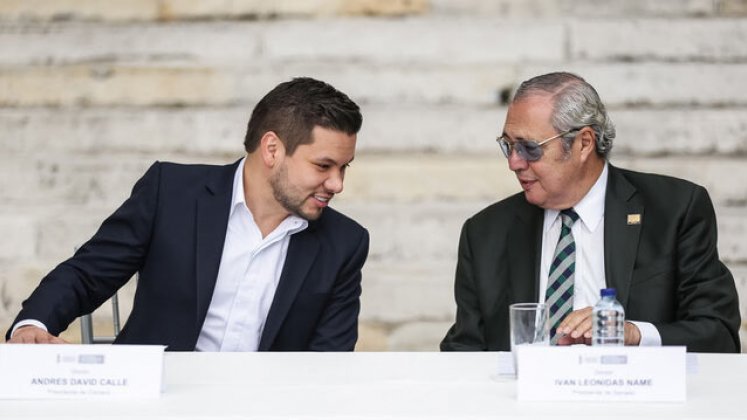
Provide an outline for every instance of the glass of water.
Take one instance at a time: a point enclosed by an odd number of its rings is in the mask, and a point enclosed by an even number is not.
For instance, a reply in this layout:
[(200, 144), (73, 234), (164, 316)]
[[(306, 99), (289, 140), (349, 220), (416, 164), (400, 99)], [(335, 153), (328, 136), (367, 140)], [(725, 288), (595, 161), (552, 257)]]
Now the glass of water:
[(518, 375), (517, 352), (517, 347), (524, 345), (549, 345), (549, 310), (546, 304), (542, 303), (516, 303), (509, 306), (511, 350), (514, 363), (514, 370)]

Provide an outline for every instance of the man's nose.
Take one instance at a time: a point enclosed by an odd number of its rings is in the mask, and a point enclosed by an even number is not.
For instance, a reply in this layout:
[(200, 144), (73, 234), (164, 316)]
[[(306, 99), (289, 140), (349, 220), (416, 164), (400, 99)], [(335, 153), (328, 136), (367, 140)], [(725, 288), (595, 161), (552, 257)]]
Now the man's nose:
[(337, 194), (343, 191), (344, 175), (341, 170), (334, 170), (327, 179), (324, 184), (326, 189), (330, 192)]
[(511, 150), (509, 155), (508, 160), (510, 170), (515, 171), (525, 169), (528, 167), (528, 162), (523, 158), (519, 154), (515, 148)]

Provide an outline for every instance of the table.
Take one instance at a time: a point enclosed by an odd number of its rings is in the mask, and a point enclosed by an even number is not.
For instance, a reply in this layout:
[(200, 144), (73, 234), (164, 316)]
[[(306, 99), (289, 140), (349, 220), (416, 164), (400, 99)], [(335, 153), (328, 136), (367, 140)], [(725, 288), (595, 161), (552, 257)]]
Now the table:
[(532, 403), (516, 401), (515, 379), (497, 374), (498, 360), (510, 355), (503, 353), (424, 353), (166, 353), (164, 362), (165, 390), (160, 399), (144, 400), (81, 401), (60, 400), (28, 401), (8, 400), (0, 401), (0, 419), (62, 418), (67, 419), (277, 419), (281, 418), (308, 419), (560, 419), (597, 418), (624, 419), (724, 419), (747, 418), (747, 355), (696, 354), (698, 372), (687, 374), (688, 401), (684, 403)]

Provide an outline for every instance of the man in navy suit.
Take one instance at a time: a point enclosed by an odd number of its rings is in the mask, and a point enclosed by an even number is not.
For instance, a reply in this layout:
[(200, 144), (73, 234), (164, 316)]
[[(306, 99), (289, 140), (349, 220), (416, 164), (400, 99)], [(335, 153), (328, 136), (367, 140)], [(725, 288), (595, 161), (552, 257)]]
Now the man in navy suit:
[(99, 307), (136, 272), (140, 273), (132, 311), (115, 343), (165, 345), (173, 351), (352, 351), (357, 339), (361, 270), (368, 253), (369, 233), (356, 222), (326, 206), (342, 190), (345, 171), (354, 157), (356, 136), (363, 120), (358, 106), (344, 94), (326, 83), (309, 78), (298, 78), (278, 85), (256, 105), (249, 122), (244, 144), (247, 154), (243, 159), (226, 166), (155, 163), (135, 185), (130, 197), (104, 222), (94, 236), (71, 257), (48, 274), (25, 302), (6, 338), (10, 343), (60, 343), (58, 336), (74, 319)]
[(441, 343), (441, 351), (510, 350), (508, 305), (518, 302), (546, 302), (550, 308), (551, 334), (556, 345), (589, 343), (591, 339), (592, 309), (601, 288), (616, 287), (618, 299), (626, 310), (625, 345), (684, 345), (692, 352), (740, 352), (738, 299), (733, 277), (718, 257), (716, 216), (711, 201), (705, 188), (677, 178), (620, 169), (610, 164), (607, 157), (617, 133), (595, 89), (583, 79), (570, 73), (550, 73), (527, 80), (519, 87), (508, 109), (502, 135), (497, 140), (523, 191), (480, 211), (465, 222), (461, 235), (455, 282), (456, 320)]

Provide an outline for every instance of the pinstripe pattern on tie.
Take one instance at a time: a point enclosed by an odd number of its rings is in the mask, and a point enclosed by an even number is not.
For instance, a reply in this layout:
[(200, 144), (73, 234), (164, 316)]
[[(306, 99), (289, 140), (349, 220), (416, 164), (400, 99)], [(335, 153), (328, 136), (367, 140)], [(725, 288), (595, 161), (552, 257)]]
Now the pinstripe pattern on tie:
[(561, 211), (562, 226), (560, 236), (554, 254), (553, 260), (550, 267), (545, 301), (549, 308), (550, 337), (552, 345), (557, 343), (556, 330), (560, 323), (573, 309), (574, 278), (575, 268), (575, 254), (576, 248), (574, 238), (571, 231), (572, 225), (580, 218), (572, 208)]

